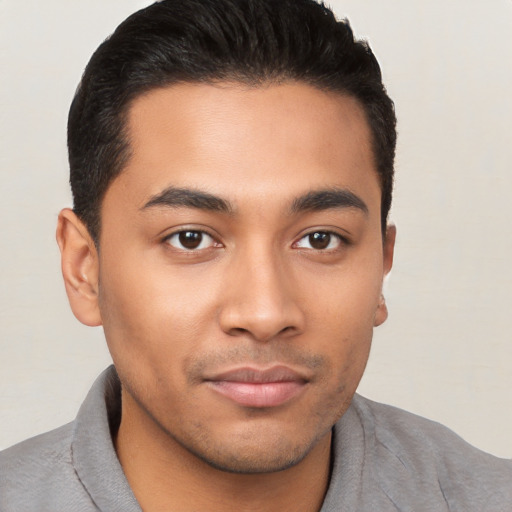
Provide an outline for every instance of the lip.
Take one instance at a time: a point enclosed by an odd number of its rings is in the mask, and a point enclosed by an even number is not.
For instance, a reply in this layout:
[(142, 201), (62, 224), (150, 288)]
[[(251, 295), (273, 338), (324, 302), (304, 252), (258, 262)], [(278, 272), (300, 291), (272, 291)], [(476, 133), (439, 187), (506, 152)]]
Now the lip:
[(286, 366), (279, 365), (270, 368), (262, 369), (247, 367), (236, 368), (205, 379), (209, 387), (221, 395), (242, 406), (256, 408), (267, 408), (280, 406), (295, 397), (303, 391), (308, 382), (307, 377)]

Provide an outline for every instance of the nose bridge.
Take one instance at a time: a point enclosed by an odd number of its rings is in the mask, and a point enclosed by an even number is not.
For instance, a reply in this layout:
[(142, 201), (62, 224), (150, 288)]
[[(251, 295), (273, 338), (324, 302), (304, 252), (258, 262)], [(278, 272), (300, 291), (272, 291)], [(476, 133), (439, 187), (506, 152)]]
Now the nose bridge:
[(278, 335), (287, 336), (302, 331), (304, 319), (287, 267), (286, 263), (273, 247), (259, 243), (244, 248), (235, 255), (230, 265), (229, 285), (223, 303), (220, 319), (223, 330), (231, 334), (245, 333), (260, 341), (266, 341)]

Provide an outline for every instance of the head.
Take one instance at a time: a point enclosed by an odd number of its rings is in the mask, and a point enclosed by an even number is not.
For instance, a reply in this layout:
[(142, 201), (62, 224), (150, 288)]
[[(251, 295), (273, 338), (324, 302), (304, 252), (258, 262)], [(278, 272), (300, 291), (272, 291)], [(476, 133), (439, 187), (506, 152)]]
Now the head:
[(311, 0), (165, 0), (129, 17), (95, 53), (85, 72), (70, 112), (69, 149), (75, 209), (61, 212), (57, 234), (63, 257), (63, 271), (70, 303), (77, 318), (87, 325), (102, 325), (123, 387), (123, 422), (151, 443), (157, 441), (223, 471), (254, 473), (279, 471), (298, 464), (319, 446), (328, 442), (332, 425), (346, 410), (364, 370), (374, 329), (388, 316), (381, 294), (382, 280), (392, 263), (394, 230), (385, 226), (391, 198), (395, 127), (394, 107), (385, 92), (377, 62), (366, 44), (355, 41), (347, 22), (337, 22), (330, 11)]
[(370, 128), (373, 155), (381, 186), (381, 219), (384, 232), (391, 203), (396, 135), (393, 103), (386, 94), (377, 60), (366, 42), (355, 40), (348, 21), (338, 21), (327, 8), (313, 0), (163, 0), (132, 15), (97, 49), (87, 66), (70, 109), (68, 128), (70, 179), (74, 201), (74, 211), (85, 224), (97, 244), (101, 228), (101, 204), (109, 185), (121, 171), (130, 157), (130, 146), (126, 126), (127, 114), (133, 101), (150, 90), (180, 83), (201, 83), (234, 82), (254, 87), (293, 81), (309, 84), (321, 90), (341, 93), (356, 98), (363, 109)]

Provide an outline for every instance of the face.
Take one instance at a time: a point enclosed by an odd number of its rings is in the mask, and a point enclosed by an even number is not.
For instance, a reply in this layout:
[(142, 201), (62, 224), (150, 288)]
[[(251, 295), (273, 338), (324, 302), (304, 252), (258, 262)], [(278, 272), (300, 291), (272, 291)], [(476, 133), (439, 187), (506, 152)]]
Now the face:
[(183, 448), (215, 467), (236, 472), (268, 472), (286, 468), (301, 461), (319, 441), (326, 439), (334, 422), (346, 411), (367, 362), (373, 328), (385, 319), (385, 310), (380, 304), (382, 279), (391, 264), (392, 242), (383, 242), (380, 218), (381, 193), (370, 146), (370, 133), (362, 109), (354, 99), (291, 83), (251, 89), (238, 84), (208, 85), (185, 84), (153, 91), (137, 99), (130, 109), (128, 125), (132, 155), (127, 167), (109, 187), (103, 203), (99, 261), (99, 309), (105, 333), (124, 390), (123, 414), (143, 418)]

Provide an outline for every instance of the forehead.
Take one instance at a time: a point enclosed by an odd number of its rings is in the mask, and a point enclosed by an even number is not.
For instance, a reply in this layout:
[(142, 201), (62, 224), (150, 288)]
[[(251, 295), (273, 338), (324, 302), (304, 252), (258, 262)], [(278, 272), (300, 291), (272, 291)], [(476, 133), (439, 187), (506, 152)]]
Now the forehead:
[(125, 169), (117, 179), (124, 184), (124, 193), (135, 206), (142, 207), (145, 201), (168, 186), (196, 188), (232, 199), (235, 204), (250, 205), (253, 198), (266, 200), (291, 198), (311, 189), (339, 187), (374, 196), (380, 201), (380, 189), (371, 148), (369, 127), (362, 107), (354, 98), (336, 93), (322, 91), (306, 84), (290, 83), (260, 87), (247, 87), (240, 84), (226, 83), (212, 85), (187, 83), (154, 90), (134, 100), (129, 110), (128, 131), (131, 156)]

